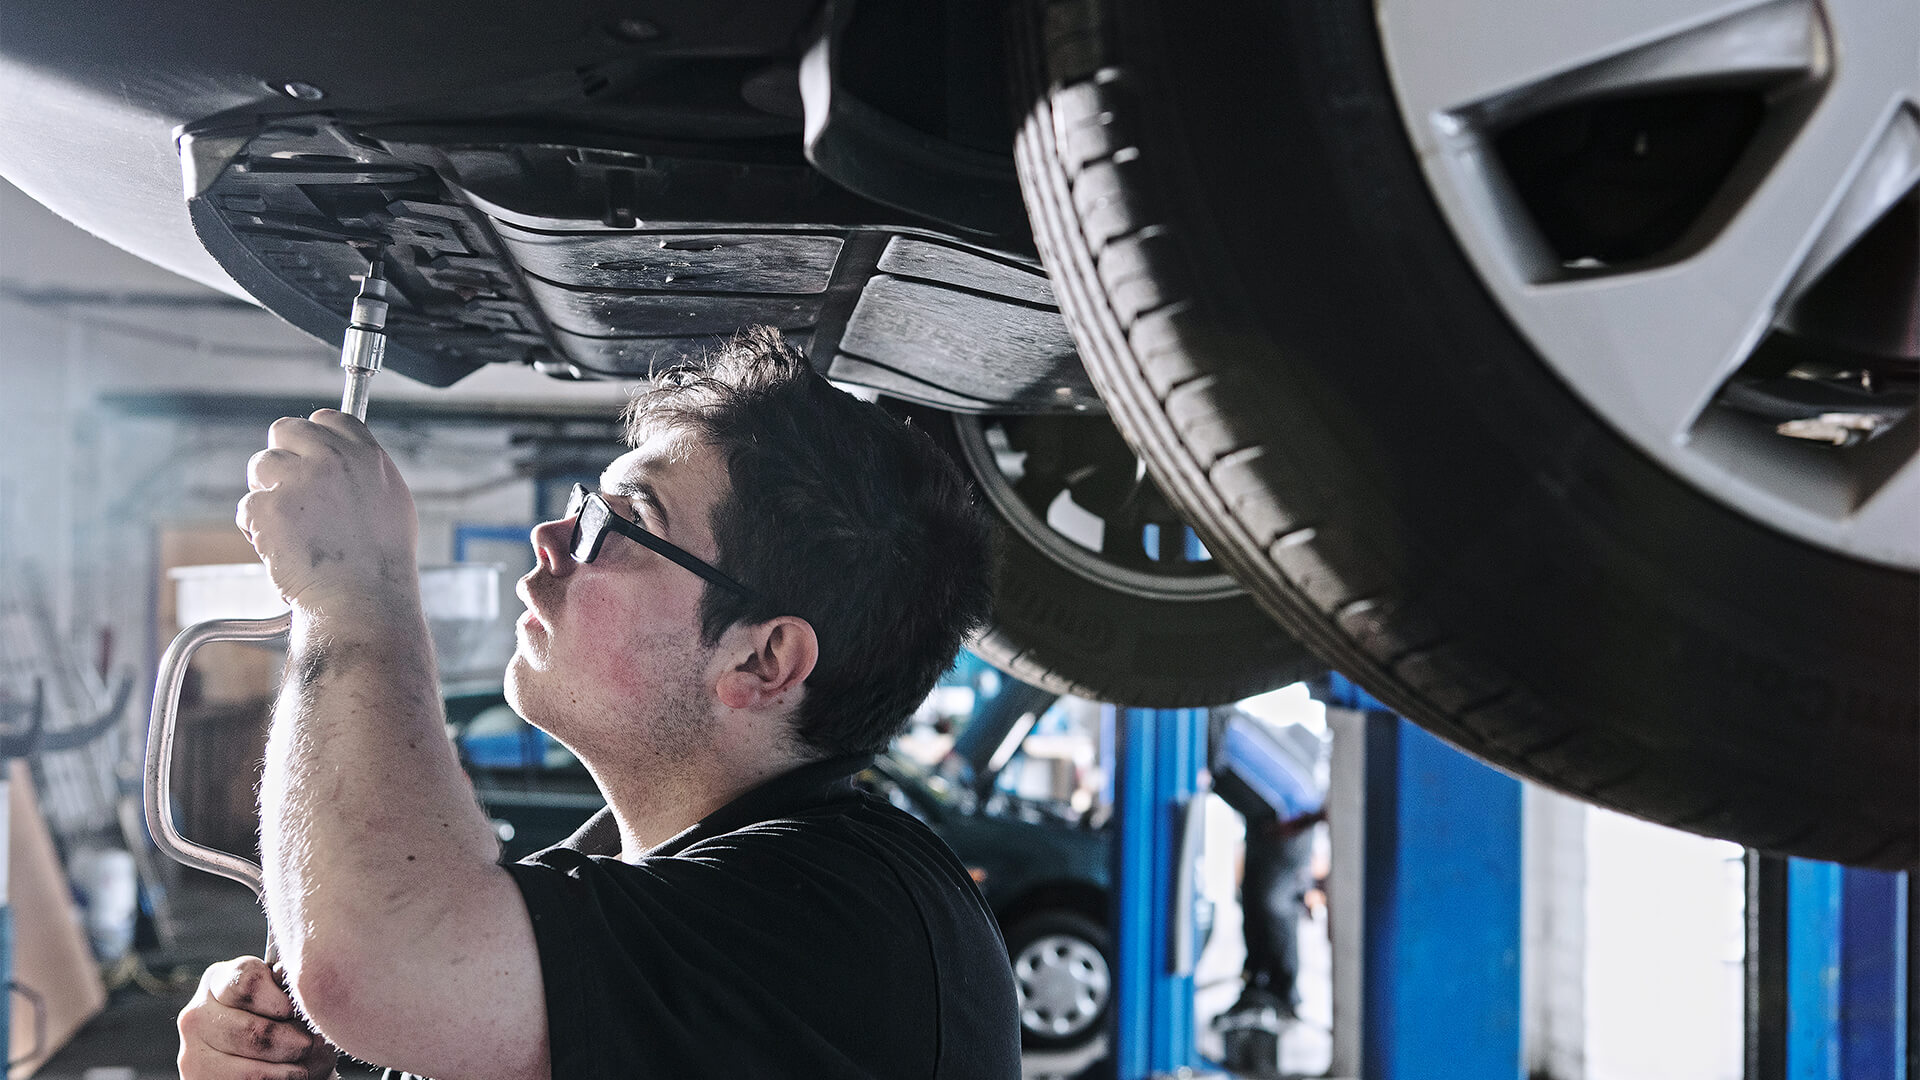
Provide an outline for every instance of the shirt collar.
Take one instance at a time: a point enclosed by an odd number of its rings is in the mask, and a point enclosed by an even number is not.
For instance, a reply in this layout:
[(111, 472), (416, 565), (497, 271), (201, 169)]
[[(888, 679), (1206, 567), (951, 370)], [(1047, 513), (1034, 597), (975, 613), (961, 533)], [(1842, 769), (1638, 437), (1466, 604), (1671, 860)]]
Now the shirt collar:
[[(872, 754), (855, 754), (808, 762), (756, 785), (648, 853), (649, 857), (674, 855), (697, 842), (765, 821), (777, 819), (851, 794), (854, 789), (853, 776), (872, 764)], [(621, 845), (617, 825), (609, 808), (602, 808), (560, 846), (589, 855), (619, 856)]]

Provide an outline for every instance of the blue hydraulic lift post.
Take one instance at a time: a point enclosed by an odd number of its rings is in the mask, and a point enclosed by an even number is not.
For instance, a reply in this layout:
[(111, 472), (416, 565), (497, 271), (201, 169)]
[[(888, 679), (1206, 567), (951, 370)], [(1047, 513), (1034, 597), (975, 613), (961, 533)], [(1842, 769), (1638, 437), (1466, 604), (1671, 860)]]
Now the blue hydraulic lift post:
[[(1115, 957), (1113, 1058), (1119, 1080), (1136, 1080), (1199, 1064), (1195, 1047), (1193, 957), (1197, 946), (1191, 899), (1196, 883), (1181, 867), (1191, 865), (1191, 824), (1199, 819), (1198, 776), (1205, 759), (1206, 711), (1199, 709), (1157, 710), (1103, 708), (1103, 728), (1111, 725), (1115, 738)], [(1177, 905), (1176, 896), (1184, 891), (1188, 902)]]
[(1839, 1080), (1839, 1029), (1841, 869), (1837, 864), (1794, 859), (1789, 860), (1787, 886), (1787, 985), (1786, 1076), (1791, 1080)]
[(1393, 713), (1349, 680), (1334, 674), (1319, 694), (1323, 700), (1364, 714), (1364, 768), (1361, 1022), (1359, 1071), (1363, 1080), (1518, 1080), (1523, 1071), (1521, 981), (1522, 795), (1521, 783), (1460, 752)]
[(1907, 875), (1796, 858), (1788, 860), (1785, 1067), (1787, 1080), (1907, 1080)]

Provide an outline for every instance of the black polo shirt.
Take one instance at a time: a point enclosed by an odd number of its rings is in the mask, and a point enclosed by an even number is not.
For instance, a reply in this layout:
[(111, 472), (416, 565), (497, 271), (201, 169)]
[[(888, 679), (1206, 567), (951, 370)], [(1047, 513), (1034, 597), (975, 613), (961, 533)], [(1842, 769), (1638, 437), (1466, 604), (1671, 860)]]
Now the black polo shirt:
[(851, 777), (872, 760), (864, 756), (810, 763), (747, 792), (630, 866), (618, 860), (618, 830), (605, 810), (566, 842), (507, 867), (523, 893), (536, 936), (544, 978), (553, 1077), (903, 1078), (1008, 1080), (1019, 1075), (1019, 1030), (1015, 991), (1002, 938), (974, 883), (947, 846), (914, 817), (855, 787)]

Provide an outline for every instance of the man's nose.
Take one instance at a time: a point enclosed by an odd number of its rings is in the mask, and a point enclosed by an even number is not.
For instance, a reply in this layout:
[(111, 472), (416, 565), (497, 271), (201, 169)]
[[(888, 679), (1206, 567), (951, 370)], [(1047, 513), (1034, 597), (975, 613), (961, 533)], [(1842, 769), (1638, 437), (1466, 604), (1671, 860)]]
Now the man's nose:
[(563, 576), (571, 572), (577, 565), (572, 558), (569, 549), (575, 518), (567, 517), (541, 523), (535, 526), (530, 533), (530, 540), (536, 554), (536, 562), (552, 576)]

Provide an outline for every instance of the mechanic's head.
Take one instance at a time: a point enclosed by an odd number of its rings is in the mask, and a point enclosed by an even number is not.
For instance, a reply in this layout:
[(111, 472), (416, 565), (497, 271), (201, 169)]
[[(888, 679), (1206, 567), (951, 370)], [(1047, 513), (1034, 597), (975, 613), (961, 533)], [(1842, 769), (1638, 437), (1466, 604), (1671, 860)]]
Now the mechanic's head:
[(987, 614), (990, 598), (990, 533), (959, 469), (925, 434), (826, 382), (773, 328), (758, 327), (744, 331), (710, 355), (704, 369), (681, 369), (662, 377), (627, 412), (627, 440), (635, 446), (663, 433), (687, 434), (714, 451), (726, 469), (731, 491), (713, 507), (710, 522), (722, 569), (760, 594), (760, 604), (718, 586), (707, 586), (699, 611), (703, 644), (712, 647), (733, 624), (796, 614), (812, 626), (820, 649), (795, 720), (797, 738), (811, 751), (822, 755), (879, 751), (894, 737)]

